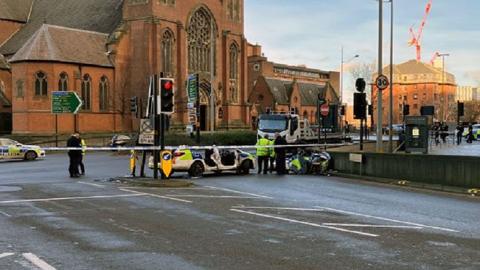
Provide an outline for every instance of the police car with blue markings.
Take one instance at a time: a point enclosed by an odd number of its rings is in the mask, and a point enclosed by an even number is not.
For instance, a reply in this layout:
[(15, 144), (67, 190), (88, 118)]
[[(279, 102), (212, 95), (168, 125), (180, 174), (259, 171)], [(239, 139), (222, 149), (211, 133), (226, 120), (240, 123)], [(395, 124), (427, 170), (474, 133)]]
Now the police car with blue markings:
[(22, 159), (24, 160), (31, 161), (36, 159), (45, 157), (45, 151), (38, 146), (32, 145), (24, 145), (14, 140), (6, 138), (0, 138), (0, 160)]

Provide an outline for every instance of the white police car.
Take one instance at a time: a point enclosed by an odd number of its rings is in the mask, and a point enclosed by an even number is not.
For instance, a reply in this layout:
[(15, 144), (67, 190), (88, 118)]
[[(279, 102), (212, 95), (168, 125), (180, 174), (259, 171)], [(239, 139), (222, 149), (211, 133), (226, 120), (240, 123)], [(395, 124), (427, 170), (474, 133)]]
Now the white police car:
[(29, 161), (35, 160), (36, 159), (45, 157), (45, 151), (38, 146), (32, 145), (24, 145), (16, 141), (6, 138), (0, 138), (0, 160), (13, 159), (23, 159)]

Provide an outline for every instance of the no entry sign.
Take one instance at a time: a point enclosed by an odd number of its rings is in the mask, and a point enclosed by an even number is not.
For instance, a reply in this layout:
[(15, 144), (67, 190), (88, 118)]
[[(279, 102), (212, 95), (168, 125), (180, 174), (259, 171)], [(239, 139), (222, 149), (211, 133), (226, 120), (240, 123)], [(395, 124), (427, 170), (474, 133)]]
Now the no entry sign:
[(323, 104), (320, 109), (321, 115), (324, 116), (328, 116), (329, 112), (329, 105), (327, 104)]

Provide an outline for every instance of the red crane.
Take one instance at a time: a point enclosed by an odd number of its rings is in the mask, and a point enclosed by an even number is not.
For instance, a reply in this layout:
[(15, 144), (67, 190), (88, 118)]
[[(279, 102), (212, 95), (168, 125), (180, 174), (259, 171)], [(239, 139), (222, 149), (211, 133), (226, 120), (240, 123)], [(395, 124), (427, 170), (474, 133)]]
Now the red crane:
[(433, 54), (431, 61), (430, 59), (430, 64), (433, 66), (435, 63), (435, 61), (439, 55), (439, 52), (435, 52), (434, 55)]
[(412, 37), (410, 41), (409, 42), (409, 46), (415, 46), (416, 48), (416, 57), (417, 61), (421, 61), (421, 41), (423, 30), (425, 26), (427, 19), (428, 16), (431, 10), (432, 2), (434, 0), (429, 0), (429, 1), (426, 6), (426, 11), (421, 24), (416, 35), (415, 33), (412, 26), (409, 30)]

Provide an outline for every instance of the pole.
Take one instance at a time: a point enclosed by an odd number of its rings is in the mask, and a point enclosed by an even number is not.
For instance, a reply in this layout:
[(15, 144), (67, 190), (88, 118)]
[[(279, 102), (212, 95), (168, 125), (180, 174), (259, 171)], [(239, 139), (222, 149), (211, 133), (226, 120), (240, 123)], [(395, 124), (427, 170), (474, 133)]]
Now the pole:
[(58, 114), (55, 114), (55, 146), (58, 147)]
[(323, 116), (322, 119), (322, 127), (324, 131), (324, 151), (327, 151), (327, 134), (325, 126), (325, 116)]
[(363, 130), (364, 132), (363, 123), (363, 118), (361, 118), (360, 121), (360, 151), (363, 151)]
[[(445, 56), (443, 53), (442, 58), (442, 88), (441, 97), (444, 97), (445, 95), (444, 89), (445, 83), (445, 63), (444, 58), (445, 60)], [(444, 107), (445, 102), (440, 98), (441, 105), (442, 117), (442, 121), (446, 122), (445, 119), (445, 105)]]
[(391, 12), (390, 33), (390, 79), (389, 96), (390, 94), (389, 101), (389, 153), (393, 153), (393, 134), (392, 130), (393, 126), (393, 83), (394, 85), (393, 76), (393, 25), (394, 11), (393, 7), (394, 3), (392, 2), (395, 0), (390, 0), (391, 8)]
[(213, 132), (215, 129), (215, 107), (214, 86), (213, 88), (214, 82), (214, 55), (215, 51), (214, 44), (215, 46), (214, 37), (214, 28), (213, 21), (212, 19), (210, 24), (211, 30), (211, 34), (210, 55), (210, 67), (211, 65), (210, 72), (210, 124), (210, 130)]
[(158, 147), (160, 143), (160, 121), (158, 113), (158, 94), (159, 84), (158, 79), (159, 81), (158, 75), (154, 75), (153, 77), (154, 83), (154, 96), (153, 94), (154, 104), (153, 110), (154, 118), (154, 128), (155, 132), (154, 137), (154, 143), (155, 149), (153, 150), (154, 160), (154, 179), (158, 179), (158, 174), (159, 152), (157, 147)]
[(199, 79), (199, 73), (195, 74), (196, 78), (196, 140), (197, 144), (200, 144), (200, 115), (201, 117), (200, 110), (200, 93), (199, 86), (200, 88)]
[(320, 108), (320, 99), (317, 99), (317, 119), (318, 129), (317, 133), (318, 139), (318, 144), (322, 143), (321, 142), (321, 131), (320, 127), (321, 123)]
[[(342, 45), (341, 50), (341, 65), (340, 84), (340, 106), (344, 105), (343, 104), (343, 87), (344, 81), (343, 83), (344, 67), (344, 48)], [(342, 135), (345, 130), (345, 129), (343, 126), (344, 122), (343, 119), (343, 115), (340, 116), (341, 122), (339, 126), (343, 129)]]
[[(382, 98), (382, 94), (381, 90), (377, 89), (377, 127), (377, 133), (376, 152), (383, 152), (383, 144), (382, 123), (383, 123), (382, 118), (383, 111)], [(379, 2), (379, 31), (378, 36), (379, 34), (378, 41), (378, 75), (382, 75), (382, 54), (383, 56), (382, 48), (383, 38), (382, 34), (383, 30), (383, 1), (381, 0)]]

